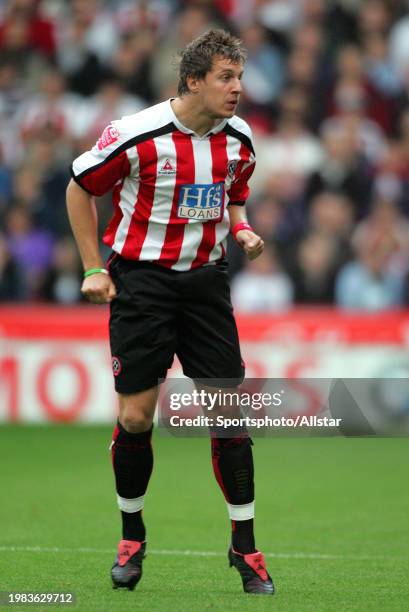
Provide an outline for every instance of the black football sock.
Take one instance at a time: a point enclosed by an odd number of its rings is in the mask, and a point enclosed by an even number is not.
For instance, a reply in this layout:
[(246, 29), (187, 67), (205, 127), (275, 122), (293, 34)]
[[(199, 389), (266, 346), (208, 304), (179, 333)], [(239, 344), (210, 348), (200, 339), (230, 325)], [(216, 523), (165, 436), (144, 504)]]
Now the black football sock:
[(114, 431), (111, 449), (119, 507), (121, 511), (123, 528), (123, 539), (142, 541), (145, 539), (145, 529), (142, 517), (142, 512), (144, 497), (153, 468), (153, 455), (151, 443), (152, 427), (147, 431), (139, 433), (130, 433), (125, 430), (119, 421)]
[(255, 552), (255, 544), (253, 520), (252, 518), (247, 520), (237, 521), (231, 520), (232, 528), (232, 545), (234, 550), (243, 554), (247, 554)]
[(123, 539), (127, 540), (144, 541), (146, 536), (145, 528), (142, 517), (142, 510), (134, 513), (125, 512), (121, 511), (122, 519), (122, 535)]
[(253, 441), (247, 436), (240, 436), (233, 438), (220, 438), (212, 437), (212, 459), (213, 467), (216, 478), (228, 504), (232, 522), (232, 542), (234, 550), (246, 554), (255, 552), (255, 547), (253, 525), (253, 518), (246, 516), (247, 511), (251, 513), (251, 506), (254, 501), (254, 469), (251, 445)]

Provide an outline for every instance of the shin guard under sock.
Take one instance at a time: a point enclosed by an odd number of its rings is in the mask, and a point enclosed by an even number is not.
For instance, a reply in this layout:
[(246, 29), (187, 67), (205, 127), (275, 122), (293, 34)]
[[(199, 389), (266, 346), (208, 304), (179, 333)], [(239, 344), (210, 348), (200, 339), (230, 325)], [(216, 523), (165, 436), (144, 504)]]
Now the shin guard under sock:
[(212, 447), (212, 460), (214, 472), (219, 485), (222, 490), (226, 500), (232, 525), (232, 542), (234, 550), (246, 554), (255, 552), (254, 532), (253, 527), (254, 505), (254, 469), (251, 445), (252, 440), (248, 437), (224, 438), (213, 437), (211, 441)]
[(123, 532), (123, 539), (141, 541), (145, 540), (145, 529), (142, 518), (142, 512), (144, 497), (153, 468), (153, 455), (151, 443), (152, 427), (147, 432), (135, 433), (127, 432), (119, 422), (114, 431), (111, 448), (113, 469), (115, 476), (118, 504), (122, 514)]

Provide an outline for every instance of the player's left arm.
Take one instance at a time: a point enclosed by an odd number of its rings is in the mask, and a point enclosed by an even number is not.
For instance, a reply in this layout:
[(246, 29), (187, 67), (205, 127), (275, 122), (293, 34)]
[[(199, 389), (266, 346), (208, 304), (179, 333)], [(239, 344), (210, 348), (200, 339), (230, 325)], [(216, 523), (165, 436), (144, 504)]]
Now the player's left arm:
[(245, 207), (245, 203), (249, 196), (250, 191), (248, 183), (253, 173), (255, 166), (255, 159), (254, 150), (250, 142), (250, 147), (248, 150), (248, 160), (239, 165), (239, 169), (228, 191), (229, 199), (228, 209), (230, 221), (230, 231), (238, 243), (243, 249), (250, 260), (257, 258), (263, 251), (264, 247), (264, 243), (261, 237), (255, 233), (253, 229), (248, 222)]
[(257, 258), (264, 251), (264, 242), (258, 234), (256, 234), (249, 224), (247, 218), (246, 211), (244, 205), (236, 205), (231, 202), (228, 207), (230, 222), (230, 229), (237, 242), (243, 249), (250, 260)]

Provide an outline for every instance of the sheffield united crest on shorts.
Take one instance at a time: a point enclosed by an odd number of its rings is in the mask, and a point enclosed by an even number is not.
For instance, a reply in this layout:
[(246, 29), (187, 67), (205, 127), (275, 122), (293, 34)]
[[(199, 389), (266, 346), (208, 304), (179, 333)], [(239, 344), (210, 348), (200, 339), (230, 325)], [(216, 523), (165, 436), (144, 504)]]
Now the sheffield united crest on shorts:
[(119, 375), (122, 369), (122, 365), (120, 360), (117, 356), (113, 356), (112, 359), (112, 368), (113, 374), (115, 377)]

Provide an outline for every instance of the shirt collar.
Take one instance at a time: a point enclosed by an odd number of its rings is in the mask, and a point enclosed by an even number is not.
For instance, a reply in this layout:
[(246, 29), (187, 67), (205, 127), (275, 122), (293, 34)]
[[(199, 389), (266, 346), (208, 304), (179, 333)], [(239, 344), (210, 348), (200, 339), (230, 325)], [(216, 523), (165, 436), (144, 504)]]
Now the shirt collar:
[(178, 119), (172, 108), (171, 101), (176, 98), (171, 98), (167, 100), (168, 104), (169, 110), (172, 116), (172, 120), (175, 125), (181, 132), (195, 136), (202, 139), (206, 138), (223, 130), (228, 120), (227, 118), (223, 120), (206, 133), (204, 135), (200, 136), (193, 131), (192, 129), (188, 128), (181, 123)]

